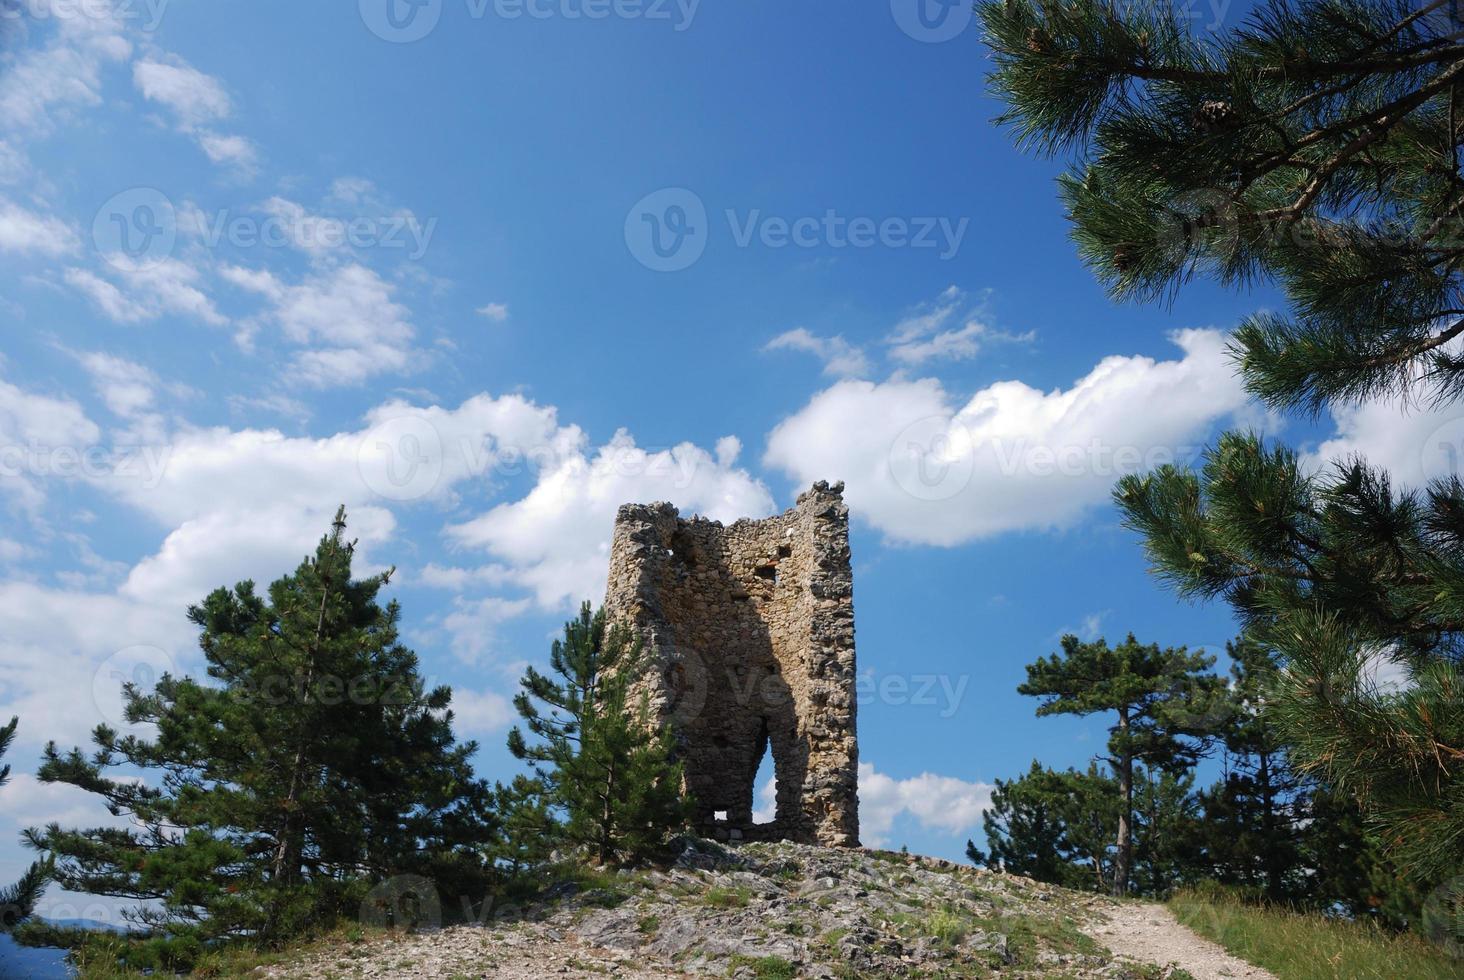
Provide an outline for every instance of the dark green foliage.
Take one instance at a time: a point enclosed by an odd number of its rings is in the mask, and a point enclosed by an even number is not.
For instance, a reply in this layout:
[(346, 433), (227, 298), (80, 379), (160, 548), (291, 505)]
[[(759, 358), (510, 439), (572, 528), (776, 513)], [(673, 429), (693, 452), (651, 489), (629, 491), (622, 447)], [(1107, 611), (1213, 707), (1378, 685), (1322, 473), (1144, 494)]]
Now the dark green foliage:
[(669, 834), (684, 825), (688, 811), (682, 792), (682, 768), (673, 760), (674, 744), (670, 730), (652, 726), (646, 701), (633, 702), (632, 688), (646, 666), (641, 646), (623, 626), (609, 626), (603, 609), (595, 614), (585, 602), (578, 618), (566, 623), (564, 640), (553, 643), (550, 661), (552, 678), (529, 667), (514, 703), (533, 742), (518, 727), (511, 730), (507, 744), (514, 755), (531, 763), (545, 800), (564, 816), (558, 832), (569, 845), (586, 850), (598, 863), (646, 858), (659, 849)]
[(1015, 780), (997, 780), (990, 807), (983, 815), (983, 827), (989, 851), (984, 854), (968, 841), (967, 856), (974, 863), (1066, 887), (1107, 892), (1112, 888), (1112, 846), (1118, 822), (1120, 799), (1117, 782), (1093, 766), (1086, 772), (1048, 770), (1035, 761), (1027, 773)]
[(1168, 897), (1177, 887), (1195, 880), (1193, 840), (1199, 820), (1199, 802), (1191, 793), (1195, 780), (1192, 773), (1144, 769), (1136, 781), (1134, 797), (1134, 864), (1131, 891), (1155, 897)]
[[(1199, 474), (1167, 468), (1121, 481), (1115, 495), (1129, 525), (1140, 531), (1157, 571), (1187, 598), (1226, 597), (1246, 622), (1251, 634), (1283, 655), (1272, 706), (1280, 740), (1294, 747), (1294, 760), (1304, 772), (1361, 801), (1374, 819), (1389, 858), (1420, 882), (1448, 878), (1464, 867), (1464, 679), (1460, 659), (1460, 631), (1464, 626), (1464, 488), (1456, 478), (1423, 494), (1395, 492), (1383, 475), (1357, 462), (1309, 477), (1292, 451), (1266, 448), (1254, 437), (1230, 434), (1208, 453)], [(1391, 663), (1408, 681), (1400, 690), (1377, 685), (1376, 670)]]
[(1202, 817), (1194, 823), (1193, 862), (1200, 881), (1215, 881), (1267, 903), (1332, 912), (1341, 909), (1351, 916), (1381, 918), (1395, 925), (1405, 925), (1417, 911), (1417, 895), (1397, 881), (1396, 870), (1385, 862), (1375, 841), (1368, 836), (1357, 804), (1295, 769), (1274, 709), (1275, 688), (1282, 669), (1277, 652), (1247, 636), (1226, 645), (1230, 658), (1229, 709), (1219, 721), (1218, 738), (1223, 750), (1223, 777), (1196, 797)]
[[(0, 933), (7, 933), (13, 930), (31, 915), (49, 880), (52, 868), (50, 860), (42, 860), (32, 864), (17, 883), (0, 888)], [(0, 727), (0, 758), (4, 757), (13, 742), (18, 726), (18, 718), (12, 718), (9, 723)], [(0, 788), (8, 783), (12, 767), (0, 764)]]
[[(1119, 781), (1093, 764), (1085, 771), (1052, 771), (1035, 762), (1020, 779), (997, 782), (990, 807), (982, 817), (989, 852), (984, 853), (968, 841), (967, 856), (974, 863), (1070, 888), (1107, 893), (1114, 890), (1116, 865), (1115, 841), (1123, 799)], [(1139, 769), (1136, 776), (1130, 892), (1163, 897), (1195, 873), (1189, 859), (1196, 805), (1189, 792), (1192, 777)]]
[(1355, 401), (1419, 385), (1434, 396), (1457, 396), (1464, 388), (1464, 366), (1446, 344), (1464, 330), (1458, 303), (1463, 180), (1457, 171), (1464, 58), (1457, 8), (1451, 0), (1269, 0), (1234, 30), (1193, 35), (1194, 9), (1182, 4), (1114, 4), (1093, 0), (986, 0), (978, 5), (996, 66), (991, 82), (1021, 143), (1048, 153), (1075, 151), (1080, 159), (1060, 187), (1082, 256), (1115, 296), (1148, 299), (1164, 296), (1198, 273), (1232, 284), (1271, 279), (1287, 293), (1290, 315), (1258, 314), (1236, 334), (1235, 347), (1248, 388), (1272, 405), (1317, 410), (1335, 400)]
[(544, 784), (541, 780), (518, 775), (508, 784), (499, 783), (495, 788), (495, 810), (501, 823), (502, 832), (490, 855), (504, 875), (507, 882), (519, 891), (532, 892), (539, 882), (537, 876), (550, 862), (556, 844), (561, 841), (560, 826), (553, 813)]
[(1195, 847), (1203, 856), (1207, 876), (1222, 883), (1250, 889), (1274, 902), (1301, 902), (1317, 890), (1305, 868), (1302, 851), (1306, 829), (1313, 824), (1308, 799), (1310, 784), (1292, 771), (1285, 746), (1266, 705), (1279, 670), (1274, 651), (1246, 637), (1226, 645), (1231, 661), (1229, 693), (1231, 706), (1218, 720), (1218, 740), (1223, 750), (1223, 775), (1219, 782), (1198, 794), (1204, 818), (1197, 826)]
[(390, 573), (356, 581), (351, 575), (353, 545), (343, 540), (344, 509), (314, 555), (260, 596), (251, 582), (216, 591), (188, 614), (200, 630), (209, 683), (165, 675), (152, 691), (125, 688), (127, 722), (156, 726), (152, 739), (97, 727), (93, 754), (47, 746), (41, 781), (69, 784), (99, 795), (113, 814), (131, 817), (132, 826), (71, 830), (55, 825), (26, 832), (32, 846), (56, 856), (55, 880), (70, 890), (157, 901), (133, 914), (151, 933), (127, 953), (131, 967), (185, 968), (205, 945), (232, 939), (267, 944), (328, 926), (339, 916), (354, 915), (371, 883), (406, 873), (430, 878), (447, 899), (463, 893), (481, 899), (487, 874), (482, 848), (494, 836), (490, 788), (474, 777), (468, 761), (476, 746), (454, 740), (448, 688), (425, 689), (415, 654), (397, 641), (398, 605), (377, 602)]
[[(1079, 251), (1116, 297), (1152, 299), (1171, 294), (1196, 274), (1234, 285), (1264, 279), (1283, 289), (1287, 309), (1251, 316), (1235, 333), (1232, 348), (1247, 389), (1272, 407), (1313, 413), (1381, 397), (1442, 402), (1464, 395), (1463, 335), (1464, 189), (1458, 150), (1464, 131), (1464, 21), (1454, 0), (1268, 0), (1237, 29), (1193, 36), (1181, 5), (990, 0), (980, 5), (997, 69), (992, 77), (1020, 141), (1047, 152), (1073, 151), (1075, 164), (1061, 188)], [(1157, 571), (1187, 597), (1228, 599), (1257, 639), (1278, 651), (1284, 664), (1271, 707), (1296, 769), (1362, 804), (1389, 861), (1419, 886), (1464, 872), (1464, 644), (1464, 487), (1455, 475), (1419, 492), (1396, 492), (1383, 473), (1353, 459), (1316, 475), (1303, 471), (1295, 454), (1234, 433), (1222, 439), (1198, 474), (1167, 468), (1123, 480), (1115, 494), (1129, 526), (1142, 533)], [(1374, 683), (1375, 665), (1392, 662), (1407, 678), (1402, 691)]]
[(1351, 918), (1375, 920), (1394, 930), (1415, 926), (1428, 890), (1406, 878), (1389, 862), (1356, 801), (1318, 784), (1313, 786), (1304, 801), (1309, 822), (1300, 840), (1300, 863), (1305, 879), (1293, 904), (1326, 912), (1341, 910)]
[[(1190, 704), (1206, 708), (1198, 717), (1180, 701), (1166, 709), (1193, 732), (1204, 732), (1223, 749), (1221, 780), (1194, 793), (1195, 735), (1183, 738), (1190, 746), (1163, 767), (1134, 766), (1130, 892), (1164, 898), (1180, 888), (1216, 883), (1254, 901), (1373, 919), (1398, 928), (1416, 921), (1425, 892), (1402, 881), (1366, 829), (1358, 805), (1295, 770), (1278, 730), (1272, 703), (1280, 669), (1275, 651), (1247, 637), (1226, 645), (1232, 661), (1228, 685), (1220, 687), (1218, 678), (1200, 678)], [(991, 807), (983, 816), (988, 853), (968, 843), (967, 855), (973, 862), (1063, 886), (1105, 892), (1114, 889), (1117, 859), (1116, 837), (1124, 798), (1121, 780), (1093, 763), (1086, 772), (1049, 770), (1035, 762), (1019, 780), (997, 781)], [(1108, 671), (1094, 669), (1085, 681), (1098, 690), (1111, 684)], [(1091, 660), (1070, 657), (1062, 676), (1076, 675)]]
[(1195, 763), (1211, 730), (1210, 715), (1219, 690), (1218, 680), (1207, 673), (1215, 658), (1181, 649), (1139, 644), (1131, 634), (1118, 647), (1110, 648), (1104, 639), (1086, 644), (1070, 634), (1061, 638), (1062, 654), (1042, 658), (1027, 667), (1028, 680), (1018, 688), (1019, 693), (1042, 698), (1037, 715), (1112, 713), (1107, 759), (1118, 782), (1119, 799), (1112, 883), (1114, 894), (1127, 894), (1133, 868), (1132, 832), (1135, 764), (1178, 774)]

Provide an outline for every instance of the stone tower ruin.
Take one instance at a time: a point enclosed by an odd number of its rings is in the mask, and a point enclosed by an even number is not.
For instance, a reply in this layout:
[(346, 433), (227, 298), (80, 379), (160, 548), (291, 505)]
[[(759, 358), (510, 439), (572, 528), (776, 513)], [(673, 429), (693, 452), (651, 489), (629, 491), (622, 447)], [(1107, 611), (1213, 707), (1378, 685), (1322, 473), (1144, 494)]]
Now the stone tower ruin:
[[(646, 646), (650, 665), (644, 683), (655, 717), (673, 728), (700, 832), (724, 840), (786, 839), (829, 846), (858, 846), (855, 650), (847, 508), (842, 501), (843, 484), (816, 483), (791, 510), (766, 520), (740, 520), (728, 526), (700, 518), (683, 519), (670, 503), (622, 506), (614, 530), (606, 605), (611, 620), (631, 626)], [(771, 823), (754, 824), (754, 779), (769, 748), (775, 769), (776, 817)]]

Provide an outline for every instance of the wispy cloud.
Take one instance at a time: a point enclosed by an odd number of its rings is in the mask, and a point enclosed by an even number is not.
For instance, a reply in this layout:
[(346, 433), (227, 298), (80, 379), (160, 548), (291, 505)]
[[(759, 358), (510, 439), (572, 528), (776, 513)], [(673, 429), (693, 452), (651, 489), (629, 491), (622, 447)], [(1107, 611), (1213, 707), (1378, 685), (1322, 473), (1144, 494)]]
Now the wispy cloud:
[(886, 341), (890, 359), (905, 367), (916, 367), (932, 361), (957, 361), (973, 358), (987, 346), (996, 343), (1019, 344), (1032, 343), (1036, 337), (1035, 331), (1016, 333), (997, 329), (988, 322), (983, 311), (970, 309), (966, 293), (951, 285), (933, 302), (917, 308), (896, 325)]
[(506, 304), (498, 302), (491, 302), (475, 310), (478, 314), (496, 323), (506, 322), (509, 317), (509, 309)]
[(788, 331), (774, 338), (765, 345), (764, 351), (792, 350), (812, 354), (823, 362), (823, 374), (831, 376), (842, 377), (866, 376), (870, 371), (870, 363), (863, 350), (851, 344), (841, 336), (822, 337), (814, 334), (806, 328), (800, 327)]

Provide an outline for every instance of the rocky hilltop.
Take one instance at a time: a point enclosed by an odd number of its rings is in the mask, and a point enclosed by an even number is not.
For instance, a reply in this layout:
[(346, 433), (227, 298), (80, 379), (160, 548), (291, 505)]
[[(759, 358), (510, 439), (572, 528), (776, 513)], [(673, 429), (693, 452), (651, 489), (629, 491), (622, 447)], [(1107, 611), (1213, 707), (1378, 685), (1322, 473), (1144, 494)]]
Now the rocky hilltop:
[[(1095, 935), (1128, 947), (1125, 916), (1166, 914), (1164, 910), (1056, 888), (1029, 880), (938, 860), (880, 851), (825, 848), (784, 842), (750, 843), (728, 848), (706, 841), (690, 841), (672, 867), (566, 880), (551, 890), (552, 898), (527, 909), (505, 910), (484, 924), (405, 934), (382, 933), (316, 947), (289, 963), (260, 970), (258, 975), (279, 978), (424, 977), (460, 979), (509, 977), (605, 977), (634, 978), (700, 976), (743, 978), (960, 977), (1040, 977), (1181, 980), (1192, 976), (1149, 949), (1136, 949), (1145, 960), (1116, 953)], [(1224, 958), (1194, 976), (1265, 977)], [(1186, 933), (1175, 945), (1179, 951), (1204, 944)]]

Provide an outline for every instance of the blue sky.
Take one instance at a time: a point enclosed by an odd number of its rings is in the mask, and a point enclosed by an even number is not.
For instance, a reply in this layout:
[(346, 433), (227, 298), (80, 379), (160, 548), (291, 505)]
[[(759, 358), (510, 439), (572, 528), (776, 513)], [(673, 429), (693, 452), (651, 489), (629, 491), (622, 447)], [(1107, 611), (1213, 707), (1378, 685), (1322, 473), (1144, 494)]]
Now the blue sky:
[[(1454, 419), (1372, 405), (1308, 424), (1266, 416), (1238, 388), (1223, 350), (1225, 331), (1276, 296), (1193, 284), (1169, 308), (1113, 305), (1077, 260), (1053, 189), (1059, 163), (1022, 156), (992, 123), (984, 49), (960, 5), (919, 18), (911, 0), (834, 12), (828, 3), (442, 0), (307, 4), (259, 0), (7, 1), (0, 73), (0, 508), (0, 716), (22, 716), (13, 783), (0, 793), (0, 881), (21, 869), (20, 826), (101, 816), (84, 797), (33, 782), (34, 760), (47, 737), (72, 745), (115, 710), (117, 678), (201, 666), (183, 610), (213, 587), (291, 570), (346, 502), (367, 568), (396, 564), (407, 633), (429, 675), (458, 690), (462, 735), (478, 739), (486, 776), (515, 771), (502, 745), (515, 680), (581, 598), (599, 598), (615, 506), (659, 499), (723, 520), (781, 511), (814, 479), (845, 480), (854, 524), (865, 840), (957, 858), (994, 780), (1043, 762), (1083, 766), (1105, 737), (1101, 721), (1038, 719), (1014, 687), (1063, 632), (1219, 648), (1234, 630), (1225, 608), (1181, 606), (1148, 575), (1135, 536), (1119, 527), (1106, 493), (1120, 473), (1193, 455), (1217, 431), (1240, 424), (1283, 435), (1319, 460), (1362, 451), (1412, 484), (1452, 463), (1429, 448), (1459, 441)], [(1235, 21), (1235, 10), (1190, 4), (1198, 27)], [(52, 896), (51, 915), (89, 910), (70, 896)]]

